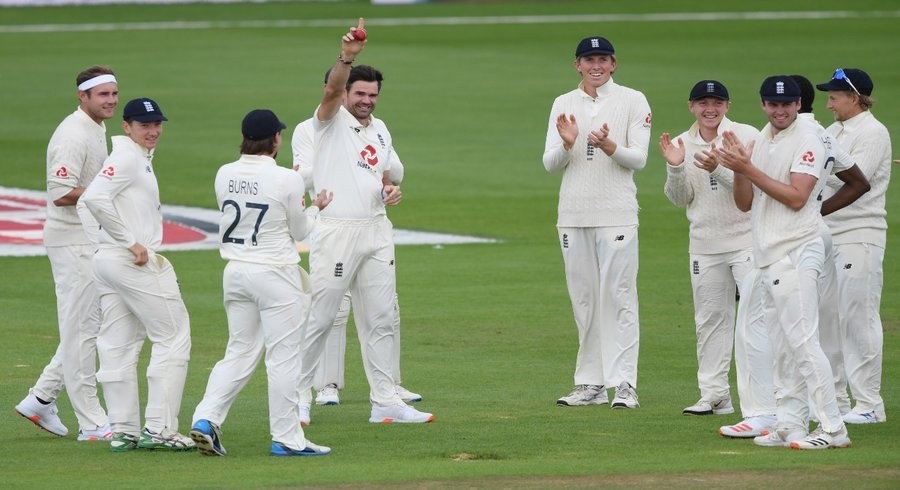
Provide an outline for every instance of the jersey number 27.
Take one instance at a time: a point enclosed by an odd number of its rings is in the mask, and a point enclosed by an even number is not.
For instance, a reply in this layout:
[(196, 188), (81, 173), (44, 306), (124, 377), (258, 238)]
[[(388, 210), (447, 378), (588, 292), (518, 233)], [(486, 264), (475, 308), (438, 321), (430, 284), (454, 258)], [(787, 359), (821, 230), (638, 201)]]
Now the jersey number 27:
[[(244, 244), (246, 239), (232, 237), (231, 235), (240, 222), (242, 217), (242, 213), (241, 206), (235, 201), (230, 199), (223, 202), (222, 209), (224, 213), (226, 206), (233, 206), (235, 211), (235, 216), (233, 221), (223, 235), (222, 242), (227, 243)], [(269, 208), (269, 204), (264, 204), (247, 202), (245, 206), (249, 209), (254, 209), (259, 210), (251, 237), (251, 244), (254, 246), (258, 245), (257, 238), (259, 228), (264, 216)]]

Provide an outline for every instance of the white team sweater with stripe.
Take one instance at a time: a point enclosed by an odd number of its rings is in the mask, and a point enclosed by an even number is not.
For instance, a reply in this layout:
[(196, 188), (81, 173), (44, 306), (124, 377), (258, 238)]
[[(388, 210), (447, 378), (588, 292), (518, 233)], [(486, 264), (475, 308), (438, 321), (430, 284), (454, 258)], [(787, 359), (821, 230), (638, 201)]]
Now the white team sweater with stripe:
[[(885, 205), (887, 188), (889, 184), (891, 171), (891, 143), (888, 131), (869, 111), (865, 111), (847, 120), (833, 123), (827, 130), (850, 155), (868, 179), (871, 189), (852, 204), (825, 217), (826, 223), (832, 233), (834, 244), (861, 243), (870, 243), (885, 248), (887, 226)], [(831, 187), (830, 192), (826, 191), (826, 198), (837, 189)]]
[[(543, 158), (544, 167), (549, 172), (563, 171), (559, 198), (557, 227), (589, 227), (638, 225), (638, 207), (633, 172), (645, 166), (649, 144), (651, 112), (643, 93), (617, 84), (610, 80), (598, 89), (595, 99), (579, 88), (557, 97), (551, 109)], [(572, 148), (567, 152), (556, 128), (556, 119), (561, 114), (574, 115), (580, 132)], [(604, 122), (609, 126), (609, 138), (617, 144), (617, 150), (611, 157), (586, 142), (589, 132), (600, 128)]]
[(683, 163), (677, 166), (667, 165), (667, 179), (663, 191), (675, 206), (685, 207), (690, 226), (690, 238), (689, 253), (694, 254), (720, 254), (750, 248), (752, 244), (750, 213), (739, 211), (733, 200), (734, 173), (720, 164), (712, 173), (696, 166), (694, 155), (702, 151), (710, 150), (713, 144), (718, 148), (722, 147), (722, 132), (733, 131), (745, 145), (759, 137), (759, 131), (752, 126), (734, 122), (725, 117), (719, 125), (717, 137), (709, 143), (700, 136), (699, 125), (696, 121), (689, 129), (672, 141), (682, 140), (685, 148), (685, 158)]

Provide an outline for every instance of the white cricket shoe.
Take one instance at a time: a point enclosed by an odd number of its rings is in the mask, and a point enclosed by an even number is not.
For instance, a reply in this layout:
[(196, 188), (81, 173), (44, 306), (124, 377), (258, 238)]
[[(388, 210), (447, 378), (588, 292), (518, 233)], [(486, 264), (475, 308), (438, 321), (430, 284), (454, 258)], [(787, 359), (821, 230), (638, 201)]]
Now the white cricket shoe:
[(639, 407), (638, 398), (635, 389), (628, 382), (624, 381), (617, 386), (611, 409), (617, 409), (624, 408), (633, 409)]
[(337, 385), (334, 383), (329, 383), (317, 392), (315, 401), (317, 405), (339, 405), (339, 391)]
[(826, 433), (820, 425), (816, 430), (809, 434), (806, 438), (791, 442), (789, 446), (793, 449), (818, 449), (841, 448), (850, 447), (852, 444), (845, 426), (842, 426), (840, 430), (834, 433)]
[(58, 409), (55, 400), (47, 404), (42, 404), (33, 393), (29, 393), (20, 403), (15, 406), (15, 411), (42, 429), (60, 437), (65, 437), (68, 433), (67, 427), (63, 424), (58, 415)]
[(310, 404), (305, 402), (301, 402), (298, 404), (299, 422), (302, 427), (306, 427), (310, 424), (311, 420), (310, 415)]
[(607, 404), (608, 400), (607, 396), (606, 389), (603, 385), (595, 385), (581, 384), (576, 386), (571, 393), (557, 400), (556, 404), (559, 406), (575, 406), (598, 405)]
[(93, 429), (86, 429), (80, 428), (77, 438), (77, 441), (110, 441), (113, 436), (110, 425), (106, 424), (107, 425)]
[(196, 444), (192, 438), (167, 428), (162, 429), (160, 432), (156, 432), (146, 427), (142, 431), (137, 446), (138, 449), (168, 450), (175, 451), (190, 451), (196, 449)]
[(746, 418), (738, 424), (720, 427), (719, 432), (722, 436), (734, 438), (752, 438), (767, 435), (775, 430), (775, 425), (777, 421), (776, 417), (772, 415), (764, 415)]
[(271, 446), (270, 455), (275, 456), (322, 456), (330, 454), (332, 448), (315, 444), (308, 440), (307, 439), (305, 448), (299, 450), (291, 448), (277, 441), (272, 441)]
[(843, 422), (850, 424), (868, 424), (885, 422), (885, 418), (879, 418), (874, 410), (866, 413), (858, 413), (854, 411), (851, 411), (843, 415)]
[(701, 399), (694, 405), (687, 407), (683, 410), (683, 415), (718, 415), (735, 413), (730, 398), (723, 398), (712, 401)]
[(784, 429), (776, 429), (765, 435), (758, 436), (753, 439), (755, 445), (767, 447), (790, 447), (792, 443), (802, 440), (806, 437), (806, 432), (801, 429), (792, 430)]
[(399, 384), (395, 386), (395, 390), (397, 394), (404, 402), (409, 403), (414, 402), (418, 402), (422, 400), (422, 396), (420, 394), (414, 393), (410, 391)]
[(434, 421), (434, 415), (430, 413), (421, 412), (410, 406), (405, 404), (393, 405), (385, 406), (373, 405), (371, 410), (370, 423), (381, 423), (385, 424), (392, 423), (428, 423)]

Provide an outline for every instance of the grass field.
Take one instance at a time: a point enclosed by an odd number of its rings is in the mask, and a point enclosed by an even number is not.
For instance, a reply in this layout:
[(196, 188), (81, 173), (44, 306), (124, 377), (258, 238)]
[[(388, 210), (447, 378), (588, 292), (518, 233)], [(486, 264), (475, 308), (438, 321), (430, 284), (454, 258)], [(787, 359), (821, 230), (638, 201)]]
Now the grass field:
[[(500, 244), (398, 247), (398, 286), (402, 311), (404, 384), (426, 397), (419, 407), (437, 415), (427, 426), (378, 426), (367, 423), (369, 404), (355, 337), (348, 340), (347, 387), (339, 407), (314, 407), (308, 438), (335, 448), (328, 458), (269, 458), (265, 375), (258, 373), (237, 400), (223, 429), (227, 458), (205, 458), (195, 454), (111, 454), (105, 446), (57, 439), (31, 426), (12, 411), (52, 355), (57, 339), (52, 279), (47, 258), (0, 258), (0, 357), (4, 374), (0, 383), (0, 475), (3, 487), (281, 488), (308, 485), (407, 487), (760, 487), (764, 486), (890, 488), (900, 487), (900, 263), (898, 259), (900, 192), (895, 185), (888, 195), (889, 233), (882, 312), (885, 333), (883, 390), (889, 418), (885, 424), (851, 427), (852, 449), (818, 452), (769, 449), (716, 436), (717, 428), (739, 416), (683, 417), (681, 409), (697, 400), (695, 342), (687, 261), (687, 222), (683, 211), (669, 204), (662, 192), (666, 171), (655, 145), (661, 131), (682, 132), (692, 121), (685, 102), (691, 85), (705, 77), (723, 81), (732, 93), (732, 119), (761, 127), (765, 121), (756, 96), (760, 81), (773, 73), (799, 73), (823, 83), (837, 67), (863, 67), (875, 81), (876, 115), (900, 141), (900, 61), (894, 54), (900, 29), (900, 9), (894, 1), (825, 1), (765, 0), (743, 3), (641, 1), (438, 3), (401, 7), (374, 7), (365, 2), (292, 2), (245, 4), (0, 9), (0, 85), (3, 91), (0, 124), (0, 186), (43, 189), (46, 142), (58, 122), (76, 106), (72, 81), (79, 70), (96, 63), (113, 65), (119, 79), (121, 103), (144, 95), (158, 100), (169, 119), (154, 161), (164, 203), (214, 208), (212, 181), (217, 167), (237, 157), (240, 118), (251, 108), (269, 107), (289, 123), (308, 118), (320, 98), (322, 74), (339, 53), (339, 37), (360, 16), (367, 17), (370, 42), (359, 60), (383, 69), (386, 78), (377, 114), (387, 121), (406, 167), (403, 204), (390, 212), (396, 227), (501, 238)], [(552, 100), (579, 82), (571, 63), (577, 40), (597, 33), (613, 41), (620, 61), (615, 81), (645, 92), (654, 112), (650, 161), (636, 177), (641, 207), (639, 411), (613, 411), (603, 407), (560, 409), (553, 402), (570, 389), (577, 342), (554, 228), (559, 177), (547, 175), (540, 164), (548, 113)], [(193, 351), (180, 422), (185, 428), (227, 339), (221, 296), (222, 262), (216, 251), (170, 253), (192, 319)], [(78, 427), (65, 395), (59, 409), (71, 431)], [(831, 121), (822, 93), (814, 108), (823, 124)], [(290, 153), (283, 150), (278, 163), (290, 165)]]

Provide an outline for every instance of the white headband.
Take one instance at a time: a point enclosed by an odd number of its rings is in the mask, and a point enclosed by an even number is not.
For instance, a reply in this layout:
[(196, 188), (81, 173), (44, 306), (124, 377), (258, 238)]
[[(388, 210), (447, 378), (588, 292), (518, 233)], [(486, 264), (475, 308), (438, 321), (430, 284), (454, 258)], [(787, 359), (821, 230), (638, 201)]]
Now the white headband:
[(115, 76), (111, 74), (103, 74), (90, 79), (77, 86), (80, 91), (86, 91), (99, 85), (106, 83), (117, 83)]

